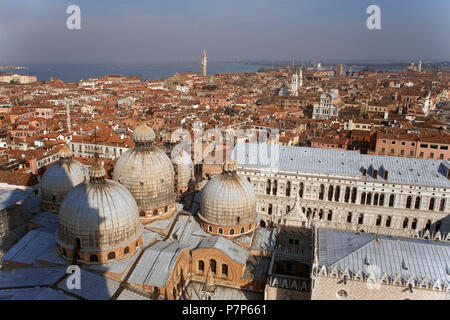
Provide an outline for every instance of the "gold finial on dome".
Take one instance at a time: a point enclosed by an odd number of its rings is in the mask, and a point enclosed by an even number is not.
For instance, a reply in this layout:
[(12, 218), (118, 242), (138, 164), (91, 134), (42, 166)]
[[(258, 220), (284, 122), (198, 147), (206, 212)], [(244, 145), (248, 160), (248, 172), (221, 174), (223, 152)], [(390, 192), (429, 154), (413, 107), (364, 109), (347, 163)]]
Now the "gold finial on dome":
[(223, 169), (224, 173), (236, 173), (237, 165), (236, 161), (230, 160), (226, 160), (224, 164)]
[(133, 134), (132, 138), (135, 143), (150, 143), (154, 141), (155, 139), (155, 133), (153, 129), (144, 123), (136, 128)]
[(58, 152), (59, 158), (61, 158), (65, 159), (70, 158), (73, 156), (73, 153), (71, 149), (66, 145), (64, 145)]
[(106, 174), (106, 172), (99, 160), (98, 154), (95, 154), (95, 157), (94, 162), (90, 170), (90, 175), (91, 181), (102, 180), (103, 180)]

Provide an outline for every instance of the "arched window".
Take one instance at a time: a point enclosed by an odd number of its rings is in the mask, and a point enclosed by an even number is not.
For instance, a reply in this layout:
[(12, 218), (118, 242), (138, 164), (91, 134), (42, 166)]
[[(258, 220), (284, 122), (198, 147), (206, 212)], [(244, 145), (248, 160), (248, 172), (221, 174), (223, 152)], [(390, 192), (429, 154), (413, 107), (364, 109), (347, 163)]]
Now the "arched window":
[(273, 195), (277, 195), (277, 180), (274, 180), (272, 193)]
[(289, 197), (290, 195), (291, 189), (291, 185), (290, 181), (288, 181), (286, 187), (286, 196)]
[(340, 197), (340, 186), (336, 186), (335, 194), (335, 198), (334, 196), (336, 202), (338, 202)]
[(219, 234), (222, 234), (223, 233), (223, 229), (221, 228), (218, 229)]
[(421, 199), (421, 197), (419, 196), (417, 196), (415, 202), (415, 209), (420, 209)]
[(234, 229), (230, 229), (230, 235), (234, 235)]
[(108, 260), (115, 259), (116, 255), (115, 257), (115, 252), (111, 252), (109, 253), (108, 254)]
[(217, 266), (216, 260), (212, 259), (210, 261), (210, 266), (211, 270), (215, 275), (216, 271), (216, 264)]
[(361, 195), (361, 199), (360, 204), (365, 204), (366, 200), (366, 194), (364, 191)]
[(411, 208), (412, 202), (412, 196), (408, 196), (407, 199), (406, 204), (406, 208)]
[(322, 184), (320, 185), (319, 196), (319, 200), (323, 200), (324, 198), (324, 185)]
[(431, 228), (431, 220), (427, 220), (427, 222), (425, 228), (426, 230), (430, 230)]
[(168, 206), (165, 206), (164, 208), (164, 212), (168, 212)]
[(391, 216), (388, 216), (386, 220), (385, 225), (386, 227), (390, 227), (391, 225), (391, 218), (392, 220)]
[(208, 231), (211, 232), (212, 232), (212, 226), (208, 226)]
[(273, 210), (272, 204), (269, 204), (268, 207), (268, 214), (271, 215)]
[(203, 273), (204, 271), (204, 261), (200, 260), (198, 262), (198, 271)]
[(332, 221), (332, 210), (329, 210), (327, 218), (328, 221)]
[(271, 185), (271, 181), (272, 180), (268, 179), (266, 185), (266, 194), (269, 195), (270, 195)]
[(417, 229), (417, 219), (413, 219), (411, 227), (413, 230)]
[(446, 199), (444, 198), (445, 199), (441, 199), (439, 210), (440, 211), (444, 211), (446, 203)]
[(155, 216), (158, 215), (158, 211), (156, 208), (153, 212), (154, 217)]
[(299, 197), (302, 198), (303, 198), (304, 192), (304, 184), (302, 181), (300, 184), (299, 193)]
[(375, 193), (374, 196), (373, 201), (373, 205), (376, 206), (378, 205), (379, 198), (379, 194), (377, 193)]
[(358, 224), (361, 224), (359, 225), (363, 224), (364, 215), (362, 214), (361, 213), (358, 219)]
[(407, 218), (405, 218), (403, 222), (403, 228), (406, 229), (407, 228), (409, 223), (409, 219)]
[(331, 201), (332, 201), (333, 193), (334, 189), (332, 185), (330, 185), (328, 189), (328, 200)]
[(243, 226), (241, 229), (241, 234), (245, 232), (245, 230)]
[(368, 192), (367, 195), (367, 197), (366, 204), (369, 205), (371, 204), (372, 197), (372, 193)]
[(91, 256), (90, 254), (90, 262), (98, 262), (98, 256), (96, 254), (92, 254)]
[(347, 185), (344, 197), (344, 201), (348, 203), (350, 200), (350, 187), (348, 186)]
[(385, 198), (384, 194), (380, 194), (379, 202), (379, 206), (384, 206), (384, 198)]
[(228, 276), (228, 266), (226, 264), (222, 264), (222, 275), (227, 276)]
[(129, 247), (125, 247), (124, 250), (124, 254), (128, 254), (129, 252)]
[(141, 217), (144, 217), (145, 215), (145, 211), (141, 211), (140, 214)]
[(376, 226), (380, 226), (381, 224), (382, 217), (383, 216), (379, 215), (378, 214), (376, 222)]
[(430, 199), (429, 206), (429, 210), (434, 210), (435, 204), (435, 198), (433, 197), (431, 198)]
[(347, 223), (351, 223), (352, 221), (352, 214), (350, 211), (347, 216)]
[(355, 203), (356, 203), (357, 195), (357, 189), (355, 186), (352, 191), (352, 201), (350, 202)]
[(395, 195), (391, 194), (389, 200), (389, 207), (394, 207), (395, 197)]

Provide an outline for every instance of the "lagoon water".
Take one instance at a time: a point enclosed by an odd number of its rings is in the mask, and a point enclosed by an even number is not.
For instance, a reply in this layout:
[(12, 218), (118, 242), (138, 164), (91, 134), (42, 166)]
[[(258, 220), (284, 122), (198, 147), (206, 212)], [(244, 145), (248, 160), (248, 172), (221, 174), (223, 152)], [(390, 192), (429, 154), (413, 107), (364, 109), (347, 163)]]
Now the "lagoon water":
[[(151, 80), (169, 77), (176, 73), (189, 72), (194, 72), (199, 73), (201, 69), (200, 63), (196, 64), (166, 64), (162, 65), (138, 64), (73, 64), (69, 63), (65, 64), (60, 63), (56, 64), (44, 63), (30, 64), (15, 64), (27, 66), (29, 70), (0, 70), (6, 72), (32, 75), (36, 75), (39, 81), (48, 81), (51, 77), (55, 77), (64, 81), (70, 81), (77, 82), (82, 79), (86, 80), (90, 78), (95, 78), (102, 77), (109, 74), (120, 74), (124, 76), (134, 75), (140, 76), (142, 80)], [(256, 72), (262, 65), (242, 63), (208, 63), (208, 74), (244, 72)]]

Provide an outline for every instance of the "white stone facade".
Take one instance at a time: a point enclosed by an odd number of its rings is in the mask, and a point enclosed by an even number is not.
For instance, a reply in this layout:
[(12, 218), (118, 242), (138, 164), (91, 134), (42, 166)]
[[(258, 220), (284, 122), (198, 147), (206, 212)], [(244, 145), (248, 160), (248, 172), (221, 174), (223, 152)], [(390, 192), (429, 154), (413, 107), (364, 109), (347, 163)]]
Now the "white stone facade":
[[(315, 217), (318, 222), (319, 226), (340, 230), (357, 231), (390, 235), (411, 237), (424, 234), (427, 229), (432, 234), (440, 231), (443, 238), (448, 237), (450, 226), (448, 219), (450, 208), (449, 190), (445, 187), (421, 186), (389, 183), (383, 179), (376, 181), (368, 181), (366, 177), (324, 174), (316, 174), (288, 171), (271, 171), (263, 168), (259, 169), (238, 165), (238, 174), (245, 176), (252, 184), (257, 196), (257, 212), (262, 216), (262, 224), (268, 225), (272, 223), (276, 225), (282, 221), (289, 225), (298, 225), (309, 226)], [(302, 216), (296, 215), (297, 210), (286, 215), (295, 206), (297, 196), (301, 207)]]

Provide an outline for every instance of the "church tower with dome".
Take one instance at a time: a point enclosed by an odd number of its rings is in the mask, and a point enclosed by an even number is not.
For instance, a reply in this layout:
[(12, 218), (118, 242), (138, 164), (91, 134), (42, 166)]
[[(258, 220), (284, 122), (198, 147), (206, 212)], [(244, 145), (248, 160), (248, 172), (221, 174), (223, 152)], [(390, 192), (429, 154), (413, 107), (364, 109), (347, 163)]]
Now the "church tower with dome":
[(64, 146), (58, 151), (59, 160), (51, 165), (45, 172), (40, 183), (41, 191), (41, 206), (43, 210), (50, 211), (58, 213), (61, 204), (67, 193), (80, 183), (88, 179), (82, 164), (72, 159), (73, 153), (68, 146)]
[(135, 199), (139, 209), (139, 214), (142, 220), (148, 222), (156, 219), (167, 218), (174, 214), (176, 210), (175, 200), (176, 196), (174, 189), (175, 184), (174, 175), (175, 175), (172, 163), (170, 159), (161, 149), (154, 145), (155, 135), (153, 129), (142, 123), (134, 132), (132, 138), (135, 143), (134, 147), (126, 152), (118, 159), (113, 172), (113, 179), (128, 189)]
[(133, 255), (142, 244), (143, 227), (139, 220), (137, 204), (130, 192), (119, 183), (105, 178), (105, 171), (97, 156), (90, 170), (90, 180), (79, 184), (68, 193), (62, 203), (58, 217), (57, 250), (62, 257), (75, 263), (79, 261), (86, 263), (104, 263)]
[(224, 166), (223, 173), (219, 175), (214, 176), (203, 188), (200, 205), (200, 211), (198, 215), (200, 220), (200, 225), (206, 232), (216, 235), (221, 235), (228, 238), (231, 238), (252, 232), (255, 228), (257, 224), (256, 219), (256, 199), (252, 185), (243, 177), (236, 174), (236, 162), (232, 161), (227, 161)]

